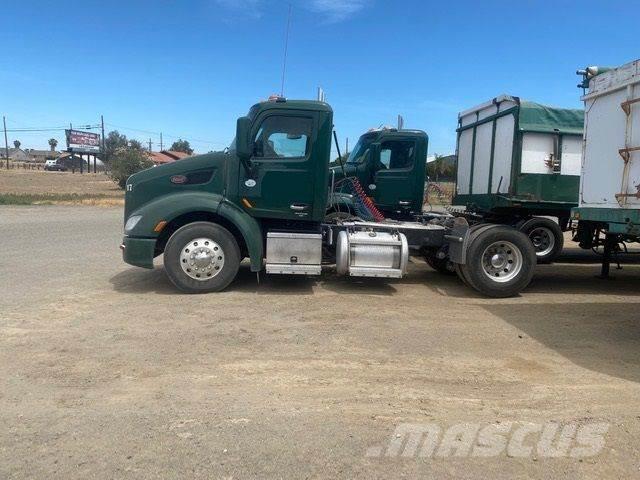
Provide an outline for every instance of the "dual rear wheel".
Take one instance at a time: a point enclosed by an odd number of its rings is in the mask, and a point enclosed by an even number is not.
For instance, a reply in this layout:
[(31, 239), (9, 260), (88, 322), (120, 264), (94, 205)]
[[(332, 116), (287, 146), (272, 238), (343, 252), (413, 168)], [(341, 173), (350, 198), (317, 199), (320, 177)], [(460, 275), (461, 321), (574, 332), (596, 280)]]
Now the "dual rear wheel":
[(498, 225), (476, 225), (470, 232), (466, 259), (467, 263), (463, 265), (455, 264), (456, 272), (465, 284), (485, 295), (498, 298), (510, 297), (516, 295), (529, 284), (533, 276), (536, 263), (536, 256), (535, 251), (528, 237), (521, 232), (510, 227)]

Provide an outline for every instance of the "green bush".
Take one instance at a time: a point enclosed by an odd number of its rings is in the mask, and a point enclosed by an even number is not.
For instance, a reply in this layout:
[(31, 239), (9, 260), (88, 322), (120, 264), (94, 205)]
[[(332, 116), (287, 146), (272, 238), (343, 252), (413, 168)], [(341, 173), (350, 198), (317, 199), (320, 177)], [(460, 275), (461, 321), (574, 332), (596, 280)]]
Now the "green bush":
[(117, 150), (111, 160), (111, 165), (110, 176), (117, 185), (124, 190), (128, 177), (140, 171), (153, 166), (152, 162), (143, 150), (135, 145)]

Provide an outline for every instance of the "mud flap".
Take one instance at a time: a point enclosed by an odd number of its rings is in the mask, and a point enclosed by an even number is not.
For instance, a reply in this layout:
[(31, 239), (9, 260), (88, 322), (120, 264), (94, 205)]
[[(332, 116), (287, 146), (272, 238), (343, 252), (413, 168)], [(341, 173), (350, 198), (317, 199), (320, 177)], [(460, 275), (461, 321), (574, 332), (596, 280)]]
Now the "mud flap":
[(450, 233), (444, 236), (445, 239), (448, 244), (448, 253), (450, 261), (457, 264), (466, 264), (466, 254), (468, 249), (469, 235), (469, 225), (466, 219), (462, 217), (457, 217), (455, 221), (454, 225)]

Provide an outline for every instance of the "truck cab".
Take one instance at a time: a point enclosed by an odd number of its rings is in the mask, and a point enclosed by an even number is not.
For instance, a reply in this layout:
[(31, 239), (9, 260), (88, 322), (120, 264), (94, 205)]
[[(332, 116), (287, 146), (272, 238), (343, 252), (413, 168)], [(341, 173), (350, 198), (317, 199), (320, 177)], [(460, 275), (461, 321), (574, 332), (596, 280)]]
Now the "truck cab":
[[(526, 236), (510, 228), (497, 225), (472, 232), (464, 218), (447, 215), (422, 216), (411, 222), (351, 220), (325, 223), (327, 206), (334, 193), (336, 171), (329, 168), (334, 112), (325, 102), (273, 98), (255, 105), (236, 124), (236, 137), (227, 150), (192, 157), (136, 173), (126, 181), (124, 238), (121, 246), (124, 261), (135, 266), (154, 268), (154, 258), (163, 255), (165, 271), (174, 285), (186, 293), (216, 292), (225, 289), (236, 276), (242, 260), (248, 258), (251, 271), (273, 274), (319, 275), (325, 267), (335, 265), (336, 273), (356, 277), (402, 278), (406, 272), (410, 252), (438, 251), (444, 248), (466, 284), (486, 295), (500, 297), (515, 295), (530, 282), (535, 264), (535, 253)], [(420, 211), (427, 138), (422, 131), (377, 131), (364, 135), (347, 167), (358, 174), (381, 207), (396, 212)], [(359, 191), (360, 208), (373, 208), (368, 195)], [(415, 186), (415, 195), (405, 196), (407, 182)]]
[[(425, 132), (418, 130), (400, 130), (389, 128), (373, 129), (361, 136), (344, 165), (331, 167), (331, 181), (338, 181), (346, 176), (356, 178), (381, 212), (386, 216), (396, 219), (409, 219), (422, 212), (428, 137)], [(338, 193), (329, 206), (328, 213), (349, 211), (354, 213), (348, 196), (342, 196)]]

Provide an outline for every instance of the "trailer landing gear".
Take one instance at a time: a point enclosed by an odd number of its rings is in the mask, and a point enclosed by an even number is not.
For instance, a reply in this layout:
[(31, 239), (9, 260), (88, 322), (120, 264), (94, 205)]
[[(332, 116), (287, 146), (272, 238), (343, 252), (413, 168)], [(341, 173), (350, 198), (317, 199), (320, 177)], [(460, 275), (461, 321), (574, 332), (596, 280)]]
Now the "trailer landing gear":
[[(596, 278), (605, 279), (613, 279), (610, 275), (610, 267), (613, 253), (618, 251), (618, 239), (617, 235), (607, 234), (605, 240), (604, 245), (604, 249), (602, 261), (601, 274)], [(617, 269), (622, 269), (618, 262)]]

